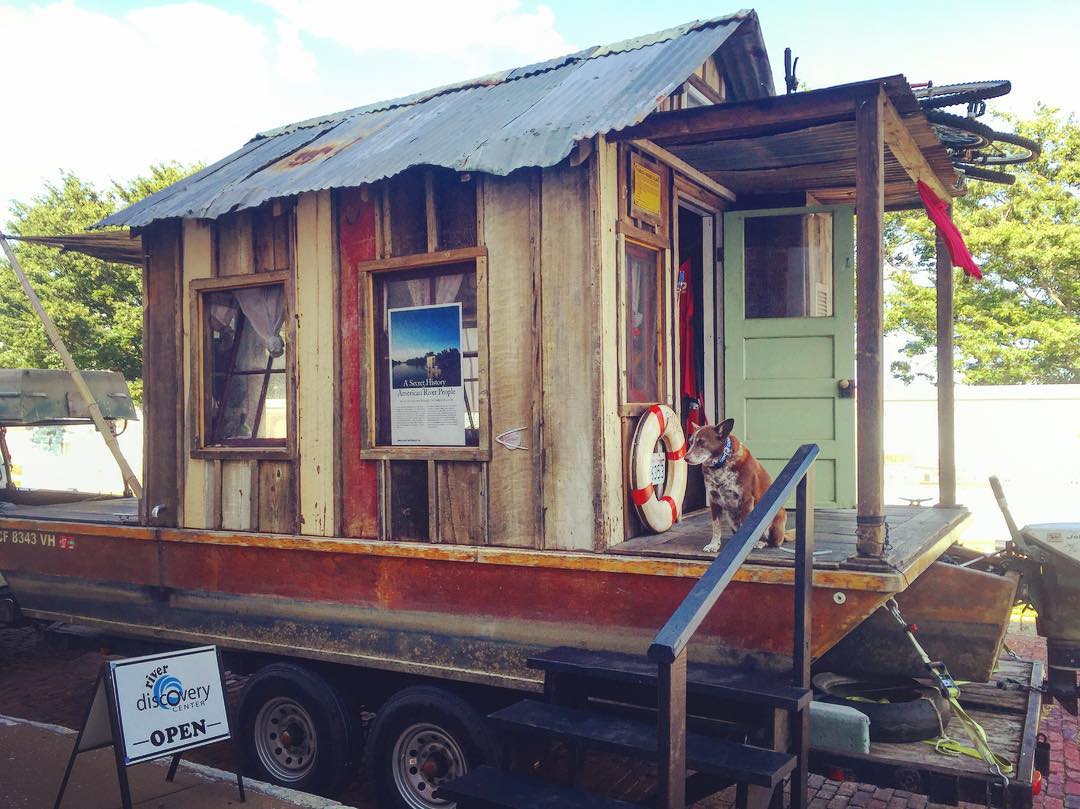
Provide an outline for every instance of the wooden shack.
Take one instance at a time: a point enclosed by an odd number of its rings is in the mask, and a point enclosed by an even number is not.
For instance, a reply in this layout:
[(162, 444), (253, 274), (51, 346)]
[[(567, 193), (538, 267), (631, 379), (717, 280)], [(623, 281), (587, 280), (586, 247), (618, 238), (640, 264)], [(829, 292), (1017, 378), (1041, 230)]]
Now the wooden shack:
[[(445, 88), (301, 122), (259, 135), (229, 157), (103, 221), (141, 238), (145, 289), (145, 456), (137, 525), (71, 520), (61, 506), (7, 509), (0, 518), (0, 545), (0, 568), (28, 617), (69, 620), (122, 632), (518, 686), (536, 684), (524, 653), (555, 643), (634, 651), (662, 622), (711, 560), (701, 478), (693, 476), (675, 528), (657, 535), (643, 526), (627, 485), (630, 444), (640, 416), (659, 402), (687, 420), (690, 369), (708, 422), (734, 416), (738, 434), (774, 473), (802, 443), (818, 443), (813, 652), (820, 655), (864, 621), (885, 599), (930, 576), (964, 604), (969, 650), (958, 676), (988, 675), (1015, 583), (970, 570), (933, 566), (967, 513), (952, 502), (925, 509), (884, 505), (882, 441), (882, 232), (884, 211), (918, 205), (917, 180), (947, 197), (958, 192), (956, 173), (901, 75), (783, 96), (775, 95), (756, 13), (704, 21)], [(754, 552), (701, 630), (700, 658), (771, 665), (790, 660), (792, 558), (783, 548)], [(936, 601), (920, 616), (928, 646), (945, 642), (956, 616)]]

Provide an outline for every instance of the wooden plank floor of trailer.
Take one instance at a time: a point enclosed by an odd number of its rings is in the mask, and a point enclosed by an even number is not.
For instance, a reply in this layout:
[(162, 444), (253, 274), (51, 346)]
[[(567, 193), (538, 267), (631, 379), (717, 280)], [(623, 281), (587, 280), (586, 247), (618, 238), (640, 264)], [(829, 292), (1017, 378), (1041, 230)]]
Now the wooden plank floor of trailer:
[[(934, 802), (948, 804), (964, 801), (997, 807), (1005, 806), (1000, 792), (989, 787), (994, 778), (981, 759), (941, 754), (930, 744), (916, 742), (905, 744), (872, 743), (868, 756), (817, 749), (811, 751), (811, 771), (832, 778), (842, 771), (848, 779), (929, 795)], [(1031, 784), (1042, 697), (1038, 691), (998, 689), (996, 682), (1007, 678), (1025, 684), (1040, 685), (1043, 677), (1043, 663), (1003, 658), (991, 682), (962, 685), (961, 701), (968, 713), (986, 730), (991, 749), (1013, 762), (1015, 770), (1011, 776), (1008, 809), (1031, 809)], [(647, 801), (657, 785), (655, 763), (630, 757), (589, 750), (580, 771), (581, 785), (588, 791), (630, 802)], [(542, 745), (523, 745), (516, 757), (516, 763), (559, 783), (567, 776), (568, 749), (557, 742), (545, 750)], [(728, 809), (734, 804), (734, 787), (694, 804), (702, 809)], [(956, 719), (948, 724), (947, 733), (964, 744), (970, 743)]]
[[(908, 506), (887, 506), (885, 510), (889, 544), (884, 561), (895, 568), (906, 571), (909, 566), (935, 547), (968, 517), (967, 509)], [(633, 538), (610, 548), (611, 553), (691, 559), (711, 560), (716, 555), (702, 551), (711, 538), (711, 519), (708, 511), (700, 511), (686, 516), (666, 533)], [(815, 569), (860, 569), (860, 563), (849, 560), (855, 553), (856, 509), (815, 509)], [(751, 553), (747, 564), (794, 567), (794, 512), (788, 510), (788, 542), (781, 548), (759, 548)]]

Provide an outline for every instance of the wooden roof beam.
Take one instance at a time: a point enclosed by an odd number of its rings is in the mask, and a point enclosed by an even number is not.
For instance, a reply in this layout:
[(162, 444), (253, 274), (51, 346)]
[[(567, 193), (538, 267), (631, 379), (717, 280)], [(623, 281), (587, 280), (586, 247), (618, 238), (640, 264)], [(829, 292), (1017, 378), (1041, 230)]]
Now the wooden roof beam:
[(861, 99), (876, 96), (885, 79), (781, 96), (775, 96), (744, 102), (737, 102), (663, 113), (655, 113), (640, 124), (609, 133), (607, 139), (614, 142), (648, 138), (662, 146), (668, 143), (687, 143), (770, 134), (854, 118), (856, 103)]
[(882, 111), (885, 142), (893, 156), (903, 167), (913, 182), (924, 181), (942, 200), (949, 200), (954, 196), (946, 187), (927, 161), (925, 156), (908, 129), (892, 102), (886, 96)]
[(734, 192), (714, 179), (669, 151), (646, 139), (638, 139), (633, 141), (633, 145), (643, 152), (659, 160), (712, 193), (728, 201), (733, 202), (737, 199)]

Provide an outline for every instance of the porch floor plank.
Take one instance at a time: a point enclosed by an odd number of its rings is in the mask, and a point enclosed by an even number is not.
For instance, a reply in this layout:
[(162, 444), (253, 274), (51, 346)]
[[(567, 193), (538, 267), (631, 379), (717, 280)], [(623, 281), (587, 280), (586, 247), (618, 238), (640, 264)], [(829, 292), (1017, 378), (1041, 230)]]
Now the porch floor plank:
[[(904, 571), (969, 516), (965, 508), (944, 508), (892, 505), (885, 508), (890, 546), (886, 558), (887, 563)], [(711, 519), (708, 511), (700, 511), (686, 516), (666, 533), (646, 535), (630, 539), (611, 548), (611, 553), (674, 558), (710, 560), (716, 555), (702, 551), (711, 538)], [(823, 509), (815, 509), (815, 569), (841, 569), (856, 566), (847, 561), (855, 552), (856, 509)], [(748, 564), (794, 567), (794, 513), (789, 510), (787, 517), (788, 540), (782, 548), (762, 548), (752, 551)]]

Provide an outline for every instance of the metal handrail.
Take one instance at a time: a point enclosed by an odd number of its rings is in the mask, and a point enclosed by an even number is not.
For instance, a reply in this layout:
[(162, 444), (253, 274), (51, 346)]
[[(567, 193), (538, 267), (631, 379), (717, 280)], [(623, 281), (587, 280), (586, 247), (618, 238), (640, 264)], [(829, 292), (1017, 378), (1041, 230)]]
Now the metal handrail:
[(671, 663), (679, 656), (769, 525), (810, 468), (820, 451), (817, 444), (805, 444), (797, 450), (735, 534), (724, 544), (717, 556), (655, 637), (648, 650), (648, 657), (656, 662)]
[[(820, 451), (818, 446), (810, 443), (799, 448), (731, 539), (724, 544), (718, 555), (653, 640), (647, 655), (657, 664), (657, 809), (686, 809), (687, 645), (756, 543), (794, 490), (796, 497), (795, 520), (796, 546), (793, 595), (792, 685), (805, 691), (810, 688), (810, 630), (814, 529), (813, 463)], [(795, 754), (797, 762), (790, 779), (790, 809), (804, 809), (807, 804), (807, 759), (809, 747), (809, 712), (801, 707), (782, 719), (779, 712), (773, 714), (773, 745)], [(738, 789), (760, 791), (762, 787), (740, 784)], [(758, 803), (766, 796), (758, 795), (752, 803)], [(748, 805), (745, 794), (739, 805)]]

